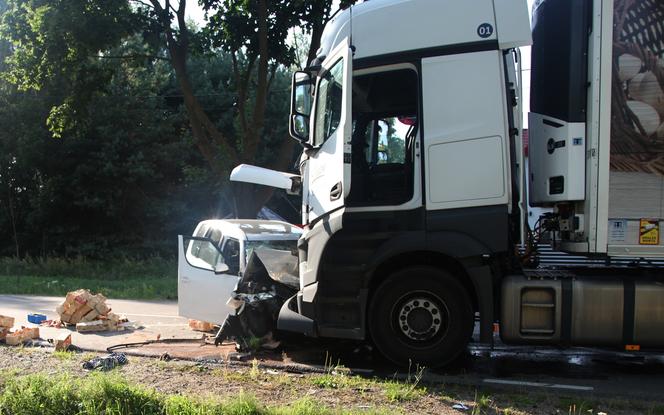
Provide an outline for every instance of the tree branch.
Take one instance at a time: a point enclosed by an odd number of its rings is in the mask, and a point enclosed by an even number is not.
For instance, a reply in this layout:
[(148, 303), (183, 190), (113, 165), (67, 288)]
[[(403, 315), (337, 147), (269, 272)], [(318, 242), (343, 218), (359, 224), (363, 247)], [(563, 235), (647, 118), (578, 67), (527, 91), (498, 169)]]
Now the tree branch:
[(132, 54), (128, 55), (119, 55), (115, 56), (105, 55), (101, 55), (91, 56), (100, 59), (153, 59), (157, 60), (170, 61), (170, 58), (154, 55)]
[(258, 146), (258, 142), (263, 130), (267, 97), (269, 63), (268, 48), (268, 21), (267, 0), (258, 0), (258, 37), (259, 49), (257, 79), (256, 94), (253, 115), (252, 130), (249, 136), (245, 147), (244, 156), (249, 159), (254, 159)]
[(236, 89), (238, 97), (238, 113), (243, 136), (247, 134), (248, 127), (247, 123), (245, 102), (246, 98), (246, 84), (244, 81), (244, 77), (242, 77), (239, 67), (236, 54), (231, 52), (233, 70), (236, 81)]
[(267, 89), (268, 93), (271, 89), (271, 86), (275, 76), (278, 65), (275, 61), (270, 70), (267, 86)]
[(154, 4), (150, 4), (145, 2), (141, 0), (128, 0), (132, 2), (138, 3), (148, 8), (154, 9)]

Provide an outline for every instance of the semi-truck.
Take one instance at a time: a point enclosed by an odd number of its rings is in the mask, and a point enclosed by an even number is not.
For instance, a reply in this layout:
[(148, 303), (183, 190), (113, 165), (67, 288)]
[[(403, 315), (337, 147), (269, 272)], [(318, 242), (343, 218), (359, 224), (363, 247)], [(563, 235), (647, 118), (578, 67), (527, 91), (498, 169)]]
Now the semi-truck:
[[(325, 27), (317, 57), (293, 77), (289, 133), (303, 146), (298, 175), (241, 165), (232, 172), (231, 180), (269, 185), (302, 195), (303, 233), (298, 242), (299, 291), (280, 308), (278, 328), (311, 336), (372, 341), (381, 353), (398, 364), (445, 365), (465, 350), (478, 319), (479, 342), (492, 344), (496, 326), (505, 344), (588, 346), (645, 350), (664, 347), (664, 272), (646, 259), (664, 257), (664, 243), (660, 236), (664, 205), (664, 3), (659, 0), (538, 0), (533, 4), (531, 21), (525, 0), (369, 0), (340, 11)], [(544, 235), (555, 250), (603, 260), (601, 265), (545, 268), (537, 265), (537, 247)], [(523, 81), (519, 48), (532, 44), (528, 158), (523, 151)], [(528, 205), (549, 209), (532, 230), (527, 224)]]

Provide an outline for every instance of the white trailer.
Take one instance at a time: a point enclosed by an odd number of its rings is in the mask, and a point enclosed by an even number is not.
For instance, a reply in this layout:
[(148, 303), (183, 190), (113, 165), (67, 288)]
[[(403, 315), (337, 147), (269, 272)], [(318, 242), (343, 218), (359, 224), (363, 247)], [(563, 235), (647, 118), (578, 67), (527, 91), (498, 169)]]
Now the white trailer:
[[(529, 177), (525, 177), (521, 138), (521, 86), (518, 48), (531, 43), (531, 30), (525, 0), (370, 0), (344, 10), (326, 25), (317, 59), (294, 76), (290, 132), (304, 147), (299, 176), (262, 171), (258, 180), (252, 167), (238, 166), (230, 179), (272, 185), (292, 192), (301, 190), (304, 232), (299, 241), (300, 291), (282, 306), (278, 327), (314, 336), (372, 340), (383, 354), (397, 363), (417, 362), (430, 366), (443, 365), (459, 355), (471, 337), (476, 313), (480, 318), (480, 341), (492, 343), (494, 323), (500, 323), (501, 338), (508, 343), (650, 348), (664, 347), (664, 274), (644, 261), (628, 267), (609, 266), (559, 270), (535, 268), (537, 237), (544, 232), (551, 234), (555, 249), (610, 260), (617, 255), (661, 257), (664, 253), (659, 231), (664, 199), (662, 113), (664, 6), (661, 1), (543, 0), (534, 5)], [(528, 232), (525, 199), (527, 185), (534, 205), (554, 209), (533, 232)]]

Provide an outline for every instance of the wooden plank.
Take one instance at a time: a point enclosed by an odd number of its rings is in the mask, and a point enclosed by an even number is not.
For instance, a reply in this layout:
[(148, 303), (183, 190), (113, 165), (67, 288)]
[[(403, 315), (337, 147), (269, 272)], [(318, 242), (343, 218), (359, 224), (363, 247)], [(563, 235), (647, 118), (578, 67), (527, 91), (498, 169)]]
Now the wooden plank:
[(76, 328), (77, 332), (82, 333), (92, 332), (107, 331), (108, 327), (104, 321), (100, 320), (95, 320), (90, 322), (81, 322), (76, 324)]

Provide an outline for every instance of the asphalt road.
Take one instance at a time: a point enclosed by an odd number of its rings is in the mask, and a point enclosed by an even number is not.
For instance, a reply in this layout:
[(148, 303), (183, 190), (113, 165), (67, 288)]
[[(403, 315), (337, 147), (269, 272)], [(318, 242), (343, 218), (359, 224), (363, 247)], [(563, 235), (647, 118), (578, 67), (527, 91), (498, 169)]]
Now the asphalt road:
[[(452, 366), (443, 370), (429, 371), (426, 379), (438, 382), (475, 385), (514, 391), (529, 391), (543, 393), (580, 394), (588, 398), (607, 396), (664, 401), (664, 354), (631, 353), (584, 348), (563, 349), (535, 347), (506, 347), (496, 337), (496, 346), (492, 349), (471, 344), (468, 353)], [(177, 315), (177, 302), (164, 302), (111, 300), (107, 302), (117, 314), (124, 315), (139, 328), (116, 333), (82, 334), (72, 332), (73, 343), (82, 348), (102, 351), (113, 345), (157, 339), (193, 339), (188, 343), (159, 344), (131, 349), (131, 352), (150, 355), (168, 353), (173, 357), (209, 359), (225, 359), (233, 349), (231, 345), (219, 348), (201, 343), (201, 334), (188, 330), (187, 320)], [(283, 344), (284, 352), (261, 352), (258, 357), (266, 365), (305, 365), (322, 366), (326, 358), (339, 359), (344, 365), (361, 373), (392, 376), (398, 369), (383, 360), (367, 347), (357, 343), (338, 341), (316, 340), (294, 337)], [(38, 312), (56, 319), (55, 307), (63, 300), (58, 297), (44, 297), (0, 295), (0, 314), (15, 316), (18, 325), (27, 325), (27, 313)], [(67, 329), (41, 328), (43, 339), (53, 338)]]
[[(107, 301), (113, 312), (121, 316), (126, 316), (135, 328), (129, 328), (123, 331), (80, 334), (74, 331), (49, 327), (40, 327), (40, 334), (43, 339), (55, 338), (60, 334), (66, 332), (72, 332), (72, 344), (85, 349), (102, 351), (115, 344), (153, 340), (158, 336), (163, 339), (170, 338), (200, 338), (201, 334), (189, 330), (186, 319), (178, 316), (177, 307), (177, 302), (118, 300), (111, 300)], [(15, 326), (35, 326), (27, 322), (27, 314), (32, 313), (46, 314), (49, 319), (60, 318), (55, 311), (56, 306), (63, 302), (63, 297), (28, 296), (18, 295), (0, 295), (0, 314), (15, 317)]]

